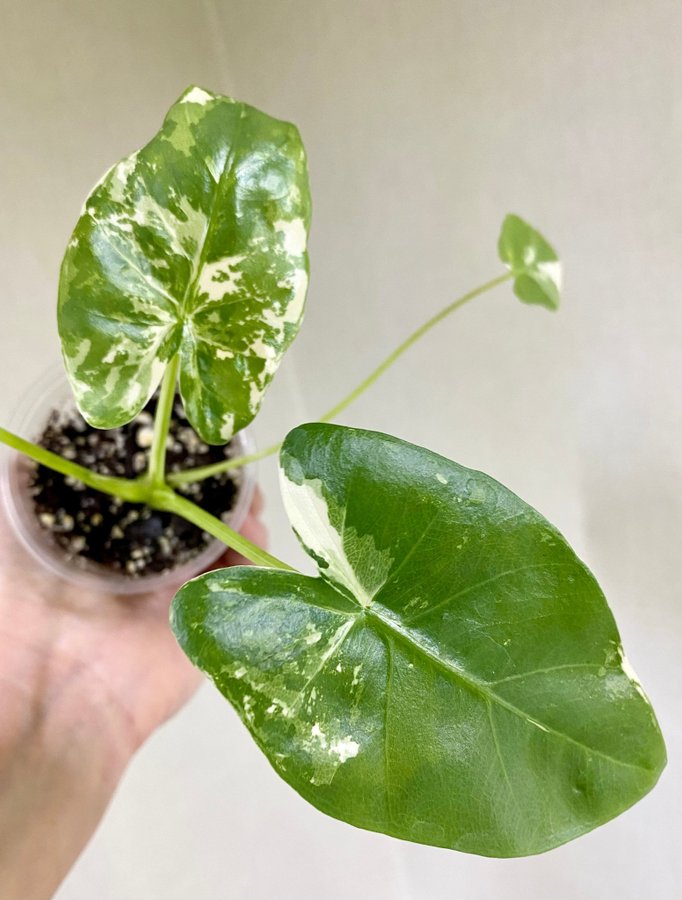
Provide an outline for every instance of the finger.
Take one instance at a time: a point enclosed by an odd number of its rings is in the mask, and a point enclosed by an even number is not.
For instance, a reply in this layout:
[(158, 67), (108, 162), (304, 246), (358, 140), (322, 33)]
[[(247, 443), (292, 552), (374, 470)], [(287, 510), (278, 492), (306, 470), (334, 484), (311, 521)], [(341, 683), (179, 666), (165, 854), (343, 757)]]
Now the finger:
[(265, 549), (268, 541), (268, 535), (266, 527), (261, 519), (253, 515), (249, 515), (239, 532), (248, 540), (262, 548)]
[(255, 488), (250, 509), (250, 513), (255, 516), (260, 516), (264, 509), (264, 496), (258, 484)]

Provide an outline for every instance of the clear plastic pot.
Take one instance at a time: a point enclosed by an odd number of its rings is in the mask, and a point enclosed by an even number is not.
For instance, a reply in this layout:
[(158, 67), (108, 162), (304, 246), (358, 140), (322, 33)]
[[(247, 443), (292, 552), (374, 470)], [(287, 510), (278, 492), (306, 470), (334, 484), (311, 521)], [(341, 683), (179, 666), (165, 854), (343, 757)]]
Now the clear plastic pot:
[[(0, 492), (7, 517), (23, 545), (43, 565), (62, 578), (89, 589), (125, 595), (131, 595), (175, 587), (213, 565), (225, 550), (225, 544), (215, 539), (193, 559), (168, 571), (133, 578), (81, 557), (69, 558), (49, 532), (39, 524), (28, 488), (31, 469), (22, 456), (5, 448), (0, 471)], [(71, 411), (76, 409), (72, 393), (61, 365), (55, 365), (46, 372), (25, 395), (10, 420), (9, 429), (28, 439), (37, 442), (53, 410)], [(250, 464), (234, 472), (238, 487), (233, 506), (224, 520), (237, 532), (246, 520), (255, 488), (254, 465)], [(238, 455), (252, 453), (255, 447), (248, 428), (232, 439)]]

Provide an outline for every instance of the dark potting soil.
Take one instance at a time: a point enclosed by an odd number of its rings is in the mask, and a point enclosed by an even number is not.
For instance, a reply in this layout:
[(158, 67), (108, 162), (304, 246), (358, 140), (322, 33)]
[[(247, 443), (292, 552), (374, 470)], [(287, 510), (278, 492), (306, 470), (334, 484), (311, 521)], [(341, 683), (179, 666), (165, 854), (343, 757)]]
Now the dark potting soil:
[[(133, 504), (99, 492), (69, 477), (36, 464), (29, 483), (38, 520), (70, 559), (92, 561), (106, 568), (136, 578), (177, 568), (201, 553), (214, 538), (175, 514), (155, 510), (145, 505)], [(153, 432), (153, 417), (158, 400), (155, 396), (134, 421), (117, 429), (97, 430), (88, 425), (77, 411), (53, 411), (37, 442), (42, 446), (100, 474), (134, 479), (146, 470)], [(171, 419), (167, 447), (167, 468), (173, 472), (219, 462), (231, 456), (231, 446), (210, 446), (202, 442), (188, 423), (180, 399), (176, 398)], [(201, 481), (178, 487), (178, 492), (219, 518), (233, 507), (237, 493), (239, 475), (234, 472), (224, 472)]]

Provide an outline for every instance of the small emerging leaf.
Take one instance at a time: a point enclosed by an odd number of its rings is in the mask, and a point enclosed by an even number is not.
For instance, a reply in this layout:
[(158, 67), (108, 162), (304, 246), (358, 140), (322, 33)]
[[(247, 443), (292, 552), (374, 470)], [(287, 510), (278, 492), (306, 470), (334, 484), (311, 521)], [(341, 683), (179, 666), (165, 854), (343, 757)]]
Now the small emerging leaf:
[(81, 412), (92, 425), (109, 429), (127, 423), (142, 409), (158, 384), (168, 359), (180, 353), (180, 389), (190, 422), (206, 442), (223, 443), (253, 418), (282, 356), (296, 334), (302, 318), (308, 279), (307, 235), (310, 217), (310, 199), (304, 150), (296, 127), (229, 98), (193, 86), (171, 107), (160, 131), (144, 148), (120, 161), (106, 174), (88, 198), (65, 255), (61, 271), (58, 318), (65, 363)]
[(504, 219), (499, 241), (498, 250), (501, 261), (510, 269), (514, 276), (514, 291), (518, 298), (526, 303), (542, 305), (554, 311), (559, 307), (562, 275), (560, 262), (554, 250), (541, 234), (519, 217), (511, 214)]
[(182, 648), (232, 703), (277, 772), (316, 808), (352, 824), (409, 840), (491, 856), (520, 856), (548, 850), (617, 816), (653, 787), (665, 763), (665, 748), (651, 707), (625, 660), (616, 625), (596, 581), (559, 534), (542, 516), (493, 479), (387, 435), (316, 423), (295, 429), (286, 439), (281, 456), (282, 488), (290, 520), (322, 577), (269, 569), (235, 568), (212, 572), (184, 585), (173, 602), (172, 625)]

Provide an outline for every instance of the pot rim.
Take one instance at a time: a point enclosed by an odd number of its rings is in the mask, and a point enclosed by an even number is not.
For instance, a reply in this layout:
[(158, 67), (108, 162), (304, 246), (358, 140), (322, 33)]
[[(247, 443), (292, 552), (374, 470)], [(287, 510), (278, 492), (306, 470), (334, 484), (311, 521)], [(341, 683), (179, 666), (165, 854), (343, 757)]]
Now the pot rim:
[[(0, 469), (0, 495), (8, 520), (21, 543), (33, 557), (52, 573), (77, 586), (115, 594), (132, 596), (176, 587), (214, 565), (227, 548), (223, 542), (214, 538), (198, 556), (166, 572), (144, 575), (136, 578), (110, 570), (99, 564), (80, 557), (70, 559), (38, 522), (21, 468), (22, 455), (5, 447)], [(77, 407), (61, 361), (50, 366), (23, 395), (10, 417), (9, 425), (12, 430), (35, 441), (54, 409), (65, 410)], [(237, 532), (246, 521), (255, 488), (255, 464), (251, 463), (233, 471), (237, 478), (237, 491), (233, 507), (224, 520)], [(255, 447), (251, 427), (241, 431), (232, 439), (240, 455), (252, 454)]]

